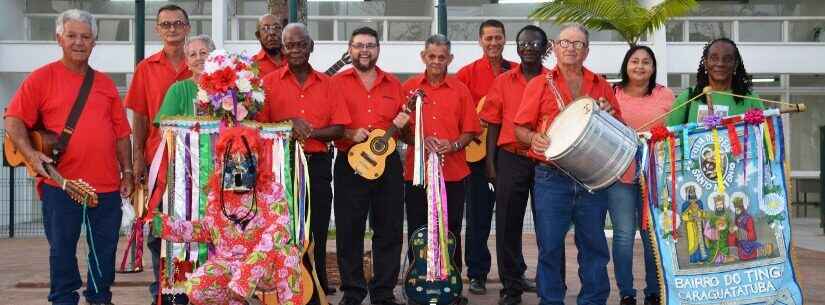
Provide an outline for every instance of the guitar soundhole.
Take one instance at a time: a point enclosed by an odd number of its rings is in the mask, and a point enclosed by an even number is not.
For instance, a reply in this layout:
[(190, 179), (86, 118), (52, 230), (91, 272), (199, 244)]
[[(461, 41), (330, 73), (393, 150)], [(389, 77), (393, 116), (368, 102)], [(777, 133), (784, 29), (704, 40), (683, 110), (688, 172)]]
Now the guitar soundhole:
[(380, 138), (376, 138), (371, 141), (370, 145), (371, 149), (374, 153), (379, 155), (383, 154), (387, 151), (388, 145), (387, 146), (387, 141), (385, 141)]

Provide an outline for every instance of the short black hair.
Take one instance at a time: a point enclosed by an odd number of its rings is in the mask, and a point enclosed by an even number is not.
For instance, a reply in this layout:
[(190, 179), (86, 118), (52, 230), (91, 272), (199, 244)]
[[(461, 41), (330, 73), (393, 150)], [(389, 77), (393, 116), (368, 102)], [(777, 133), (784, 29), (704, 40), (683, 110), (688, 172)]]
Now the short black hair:
[(621, 76), (621, 80), (619, 84), (614, 85), (622, 88), (626, 87), (630, 81), (629, 73), (627, 71), (627, 67), (630, 59), (635, 52), (639, 50), (643, 50), (648, 53), (650, 57), (652, 62), (653, 70), (652, 74), (648, 82), (647, 89), (645, 96), (651, 95), (656, 86), (656, 81), (658, 68), (656, 58), (652, 49), (647, 46), (641, 45), (637, 45), (630, 48), (626, 53), (622, 62), (620, 74)]
[(480, 38), (483, 34), (483, 29), (486, 27), (493, 27), (501, 29), (503, 34), (506, 34), (504, 25), (501, 21), (494, 19), (488, 19), (481, 23), (479, 27), (479, 36)]
[(368, 26), (364, 26), (356, 29), (353, 31), (349, 40), (349, 43), (353, 43), (352, 42), (355, 36), (360, 35), (368, 35), (374, 37), (376, 41), (376, 45), (380, 45), (377, 31)]
[(189, 24), (189, 18), (188, 14), (185, 9), (177, 5), (173, 4), (168, 4), (159, 8), (156, 16), (159, 20), (159, 16), (161, 12), (166, 11), (181, 11), (184, 16), (187, 24), (188, 22)]

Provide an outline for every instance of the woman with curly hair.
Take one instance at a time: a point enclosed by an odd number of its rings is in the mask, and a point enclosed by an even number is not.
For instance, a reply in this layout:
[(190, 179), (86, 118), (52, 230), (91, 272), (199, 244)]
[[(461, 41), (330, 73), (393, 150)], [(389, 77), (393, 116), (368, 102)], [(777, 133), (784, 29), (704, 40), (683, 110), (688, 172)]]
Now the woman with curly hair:
[(705, 87), (710, 86), (713, 91), (722, 91), (744, 96), (757, 97), (752, 91), (751, 76), (747, 73), (740, 53), (736, 45), (732, 40), (725, 38), (718, 38), (708, 43), (704, 48), (697, 72), (696, 86), (688, 89), (678, 96), (673, 105), (674, 110), (667, 119), (667, 125), (671, 126), (694, 122), (700, 122), (709, 112), (712, 107), (715, 115), (726, 116), (741, 114), (752, 108), (764, 108), (762, 102), (755, 99), (736, 97), (719, 94), (711, 94), (711, 102), (709, 107), (707, 96), (703, 96), (686, 105), (679, 107), (687, 101), (703, 93)]

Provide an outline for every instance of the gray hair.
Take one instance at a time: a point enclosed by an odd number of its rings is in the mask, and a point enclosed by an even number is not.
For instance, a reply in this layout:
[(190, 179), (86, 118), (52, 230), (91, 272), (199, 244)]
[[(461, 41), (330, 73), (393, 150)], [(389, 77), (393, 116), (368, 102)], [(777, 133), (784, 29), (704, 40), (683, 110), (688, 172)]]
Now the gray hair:
[(425, 42), (425, 49), (431, 45), (441, 45), (445, 46), (449, 49), (451, 49), (451, 43), (448, 37), (442, 34), (436, 34), (427, 38)]
[(579, 23), (566, 23), (561, 26), (560, 32), (559, 30), (559, 35), (564, 31), (571, 28), (577, 30), (585, 35), (585, 41), (588, 45), (589, 43), (589, 33), (588, 29), (581, 24)]
[(200, 41), (206, 45), (210, 52), (215, 50), (217, 48), (216, 47), (213, 41), (210, 36), (203, 34), (195, 36), (193, 36), (188, 38), (184, 45), (184, 50), (186, 50), (190, 44), (196, 41)]
[(90, 13), (86, 11), (77, 9), (71, 9), (63, 12), (59, 14), (56, 20), (56, 26), (55, 33), (58, 35), (62, 35), (65, 23), (69, 21), (74, 21), (83, 22), (89, 25), (91, 29), (94, 38), (97, 38), (98, 28), (95, 17)]
[(294, 22), (288, 24), (283, 28), (282, 33), (281, 40), (282, 38), (282, 43), (285, 43), (286, 35), (288, 32), (294, 28), (295, 29), (299, 29), (309, 43), (313, 40), (312, 39), (307, 28), (303, 23)]

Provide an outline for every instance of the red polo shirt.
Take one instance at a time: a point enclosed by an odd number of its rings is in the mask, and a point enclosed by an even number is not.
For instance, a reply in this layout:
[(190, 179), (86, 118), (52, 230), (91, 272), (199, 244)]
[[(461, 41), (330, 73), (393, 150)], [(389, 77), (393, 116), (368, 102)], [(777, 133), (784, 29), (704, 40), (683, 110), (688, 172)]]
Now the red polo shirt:
[[(469, 88), (475, 106), (482, 97), (486, 96), (492, 84), (497, 77), (507, 71), (501, 66), (498, 74), (494, 74), (491, 63), (487, 57), (483, 55), (483, 57), (461, 68), (456, 75), (457, 78)], [(510, 68), (510, 69), (514, 68), (517, 64), (513, 62), (503, 59)]]
[(279, 62), (272, 60), (262, 48), (257, 54), (252, 57), (252, 60), (258, 64), (259, 70), (259, 77), (263, 78), (265, 76), (272, 72), (276, 71), (282, 67), (286, 66), (286, 61), (282, 56)]
[[(456, 78), (448, 75), (441, 84), (432, 87), (423, 74), (411, 78), (404, 83), (403, 92), (408, 92), (415, 89), (423, 89), (426, 95), (422, 108), (423, 137), (431, 136), (436, 138), (445, 139), (451, 142), (456, 141), (462, 133), (478, 134), (481, 130), (475, 110), (475, 103), (467, 87)], [(449, 153), (445, 157), (443, 170), (445, 181), (460, 181), (470, 173), (467, 163), (464, 149)], [(406, 154), (404, 176), (404, 180), (412, 180), (413, 168), (413, 145), (411, 142)], [(415, 113), (412, 113), (409, 124), (412, 131), (415, 127)]]
[[(484, 105), (479, 115), (480, 118), (488, 123), (501, 125), (500, 131), (497, 143), (498, 146), (515, 145), (514, 149), (529, 149), (526, 145), (518, 144), (515, 134), (513, 121), (521, 103), (523, 94), (527, 85), (527, 81), (524, 76), (518, 64), (514, 68), (504, 73), (495, 80), (486, 96)], [(542, 72), (535, 77), (542, 77), (548, 70), (542, 66)]]
[[(100, 193), (118, 191), (120, 186), (120, 168), (116, 152), (116, 143), (118, 139), (128, 138), (130, 134), (129, 123), (115, 84), (106, 74), (97, 71), (87, 101), (75, 127), (74, 132), (58, 164), (58, 170), (65, 179), (82, 179), (87, 182)], [(4, 117), (14, 117), (23, 121), (27, 128), (31, 128), (39, 122), (49, 131), (59, 134), (63, 129), (70, 111), (79, 92), (84, 76), (70, 70), (60, 61), (55, 61), (32, 72), (24, 81), (11, 100)], [(45, 183), (59, 187), (52, 179), (44, 179)]]
[[(351, 68), (332, 76), (332, 81), (341, 89), (340, 93), (351, 118), (351, 123), (345, 127), (351, 129), (363, 128), (369, 130), (377, 128), (386, 130), (390, 127), (395, 116), (400, 112), (405, 101), (399, 80), (392, 75), (376, 67), (377, 75), (372, 87), (367, 90), (355, 69)], [(336, 147), (342, 151), (348, 150), (354, 143), (343, 138), (335, 141)]]
[(144, 156), (147, 163), (153, 159), (153, 155), (160, 141), (160, 131), (153, 123), (156, 115), (162, 104), (167, 90), (174, 82), (191, 78), (192, 74), (184, 60), (180, 63), (177, 72), (162, 50), (139, 62), (137, 66), (129, 89), (125, 99), (126, 107), (137, 113), (148, 116), (147, 136), (144, 146)]
[[(554, 94), (550, 89), (547, 83), (547, 74), (545, 73), (535, 77), (529, 81), (524, 91), (523, 99), (514, 119), (514, 124), (526, 127), (531, 130), (535, 131), (540, 122), (547, 119), (549, 125), (560, 112)], [(619, 105), (612, 91), (610, 84), (604, 79), (583, 67), (583, 78), (580, 90), (583, 96), (589, 96), (595, 99), (603, 98), (609, 102), (615, 111), (615, 117), (622, 121)], [(564, 100), (562, 104), (567, 105), (572, 102), (573, 96), (557, 66), (547, 73), (553, 73), (555, 84)], [(531, 152), (531, 157), (544, 162), (543, 156), (537, 156)]]
[[(263, 77), (263, 83), (265, 94), (265, 103), (258, 120), (265, 122), (279, 122), (299, 117), (306, 121), (312, 128), (317, 129), (323, 128), (333, 125), (348, 125), (351, 121), (348, 110), (341, 100), (341, 92), (340, 87), (333, 84), (328, 76), (312, 69), (303, 85), (300, 85), (287, 65)], [(327, 151), (327, 144), (315, 139), (307, 139), (304, 146), (304, 150), (309, 153), (323, 152)]]

